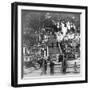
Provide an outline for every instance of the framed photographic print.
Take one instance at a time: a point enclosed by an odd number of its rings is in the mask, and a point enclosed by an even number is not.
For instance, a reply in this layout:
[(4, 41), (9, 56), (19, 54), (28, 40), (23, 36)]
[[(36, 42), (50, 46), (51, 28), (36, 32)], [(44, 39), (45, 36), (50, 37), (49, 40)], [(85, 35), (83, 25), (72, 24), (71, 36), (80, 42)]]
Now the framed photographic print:
[(12, 33), (11, 41), (12, 45), (11, 72), (11, 84), (13, 87), (28, 86), (50, 85), (61, 84), (83, 83), (87, 83), (88, 79), (87, 64), (87, 25), (88, 25), (87, 20), (87, 14), (88, 10), (87, 6), (77, 6), (49, 4), (33, 3), (32, 3), (15, 2), (11, 4), (12, 8), (11, 9), (12, 23), (11, 21), (12, 29), (11, 31)]

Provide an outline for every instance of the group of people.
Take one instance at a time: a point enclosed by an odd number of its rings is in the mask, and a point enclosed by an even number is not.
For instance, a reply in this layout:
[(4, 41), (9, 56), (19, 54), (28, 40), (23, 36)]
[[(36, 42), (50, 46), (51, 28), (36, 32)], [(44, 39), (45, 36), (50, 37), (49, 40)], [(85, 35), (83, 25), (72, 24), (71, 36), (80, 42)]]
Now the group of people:
[[(37, 62), (40, 64), (41, 71), (41, 75), (45, 75), (49, 72), (47, 71), (50, 70), (49, 73), (50, 71), (50, 75), (54, 75), (55, 73), (55, 61), (54, 61), (50, 58), (46, 59), (42, 58)], [(61, 71), (59, 71), (65, 74), (66, 72), (67, 67), (67, 63), (66, 60), (62, 60), (62, 61), (59, 60), (58, 62), (62, 62), (62, 63), (61, 67), (59, 67)], [(60, 57), (59, 59), (61, 59)], [(62, 68), (62, 69), (61, 70), (61, 68)]]
[[(56, 71), (55, 66), (55, 62), (52, 60), (48, 61), (42, 58), (41, 60), (42, 62), (40, 64), (41, 71), (41, 75), (44, 75), (49, 74), (49, 73), (50, 71), (50, 76), (51, 75), (54, 75), (55, 73), (55, 69)], [(67, 60), (63, 60), (62, 63), (61, 67), (59, 67), (60, 71), (59, 72), (63, 74), (66, 74), (67, 72), (68, 67), (69, 69), (68, 65)], [(73, 70), (74, 74), (76, 72), (77, 73), (79, 69), (79, 67), (78, 67), (76, 62), (75, 62), (72, 68), (73, 68), (74, 72)], [(49, 71), (47, 70), (51, 70)]]
[(41, 58), (38, 62), (40, 65), (41, 71), (41, 75), (45, 74), (43, 75), (47, 74), (48, 66), (49, 64), (50, 71), (50, 75), (53, 75), (54, 73), (54, 67), (55, 63), (51, 60), (49, 59), (47, 60), (43, 58)]

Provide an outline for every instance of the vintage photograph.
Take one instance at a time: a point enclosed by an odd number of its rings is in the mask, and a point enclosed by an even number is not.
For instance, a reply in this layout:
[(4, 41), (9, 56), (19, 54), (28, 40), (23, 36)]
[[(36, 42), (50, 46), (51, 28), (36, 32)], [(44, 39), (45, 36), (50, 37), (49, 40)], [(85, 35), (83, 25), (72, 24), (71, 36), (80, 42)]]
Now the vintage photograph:
[(52, 85), (60, 84), (81, 83), (87, 83), (88, 79), (88, 75), (87, 68), (88, 67), (87, 62), (87, 24), (88, 26), (87, 19), (88, 21), (87, 16), (88, 10), (87, 6), (78, 6), (66, 5), (48, 4), (30, 3), (14, 2), (16, 3), (12, 3), (12, 39), (11, 37), (12, 43), (12, 52), (11, 73), (11, 85), (15, 87), (26, 86), (31, 86)]
[(80, 62), (80, 41), (81, 37), (80, 30), (80, 14), (82, 13), (64, 12), (59, 12), (41, 11), (27, 10), (23, 10), (21, 11), (22, 29), (22, 78), (31, 77), (50, 76), (58, 76), (73, 75), (80, 74), (81, 63)]

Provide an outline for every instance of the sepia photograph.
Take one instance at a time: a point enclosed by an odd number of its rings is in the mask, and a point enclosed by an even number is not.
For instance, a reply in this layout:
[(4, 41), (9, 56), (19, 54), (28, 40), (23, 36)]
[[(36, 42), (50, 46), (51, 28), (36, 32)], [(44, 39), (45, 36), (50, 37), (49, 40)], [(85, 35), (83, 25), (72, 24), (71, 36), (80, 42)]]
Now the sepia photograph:
[(21, 3), (17, 2), (12, 4), (12, 42), (13, 40), (12, 47), (12, 86), (27, 86), (48, 85), (61, 84), (78, 83), (82, 83), (87, 82), (87, 7), (81, 6), (58, 5), (52, 4), (45, 4), (25, 3)]

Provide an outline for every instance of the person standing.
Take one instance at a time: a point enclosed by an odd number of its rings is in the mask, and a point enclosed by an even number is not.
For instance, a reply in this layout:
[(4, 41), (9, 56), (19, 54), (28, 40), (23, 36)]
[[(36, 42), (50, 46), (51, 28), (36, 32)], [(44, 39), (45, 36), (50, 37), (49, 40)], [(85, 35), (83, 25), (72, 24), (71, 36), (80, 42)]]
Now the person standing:
[[(63, 55), (59, 55), (58, 58), (58, 62), (60, 62), (58, 63), (63, 62), (63, 58), (64, 60)], [(62, 72), (61, 69), (62, 71), (61, 63), (60, 65), (60, 69), (59, 67), (60, 71), (61, 72)]]
[(41, 71), (41, 75), (46, 74), (47, 68), (47, 61), (44, 59), (42, 59)]
[(40, 66), (41, 70), (41, 75), (43, 75), (43, 58), (41, 58)]
[(43, 64), (44, 74), (48, 73), (47, 72), (47, 62), (44, 58)]
[(50, 74), (53, 75), (54, 73), (54, 62), (52, 61), (50, 61)]
[(62, 64), (62, 71), (65, 75), (66, 72), (67, 66), (67, 61), (65, 59)]
[(78, 66), (77, 68), (77, 63), (75, 61), (73, 68), (74, 68), (74, 72), (77, 72)]

